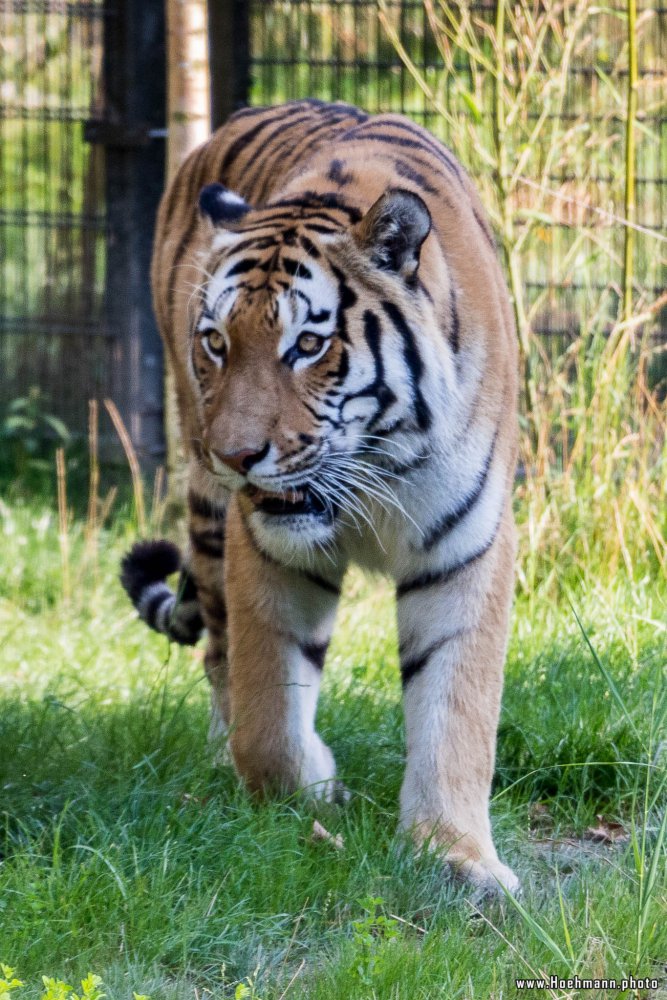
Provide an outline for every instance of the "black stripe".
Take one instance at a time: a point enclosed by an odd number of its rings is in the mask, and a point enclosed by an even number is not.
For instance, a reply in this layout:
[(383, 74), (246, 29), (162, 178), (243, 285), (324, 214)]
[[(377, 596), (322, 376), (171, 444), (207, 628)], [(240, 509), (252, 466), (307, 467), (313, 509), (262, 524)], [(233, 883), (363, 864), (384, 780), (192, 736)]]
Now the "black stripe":
[[(284, 202), (280, 203), (275, 202), (268, 205), (259, 211), (267, 215), (252, 214), (258, 219), (242, 226), (238, 231), (243, 234), (254, 232), (271, 227), (275, 229), (276, 225), (293, 225), (297, 219), (304, 228), (309, 228), (324, 232), (340, 232), (344, 224), (337, 218), (330, 214), (332, 210), (309, 204), (301, 204)], [(318, 220), (329, 224), (334, 228), (317, 230), (315, 225), (311, 224), (311, 220)]]
[(497, 254), (498, 248), (494, 235), (486, 219), (481, 216), (473, 207), (472, 209), (474, 217), (494, 252)]
[(281, 267), (291, 276), (298, 276), (308, 279), (312, 278), (312, 271), (304, 264), (291, 258), (283, 257), (281, 259)]
[(377, 437), (388, 439), (396, 432), (403, 429), (405, 422), (403, 418), (397, 418), (383, 428), (379, 428), (375, 433)]
[(328, 646), (328, 642), (320, 644), (299, 644), (299, 648), (302, 653), (316, 669), (321, 670), (323, 669), (325, 659)]
[(347, 332), (347, 324), (345, 313), (347, 310), (356, 304), (358, 297), (356, 293), (346, 282), (344, 273), (329, 260), (329, 265), (334, 276), (338, 283), (339, 300), (337, 310), (336, 329), (339, 337), (345, 342), (349, 343), (349, 336)]
[(480, 498), (487, 480), (494, 454), (498, 431), (497, 430), (482, 468), (478, 474), (475, 485), (454, 510), (440, 519), (437, 523), (430, 528), (422, 542), (423, 551), (428, 551), (445, 538), (474, 507)]
[(363, 215), (358, 208), (350, 205), (333, 192), (320, 193), (306, 190), (298, 197), (273, 201), (270, 207), (300, 207), (306, 209), (324, 209), (332, 211), (338, 211), (346, 214), (353, 223), (359, 222)]
[[(279, 122), (282, 124), (293, 115), (295, 108), (291, 106), (288, 109), (282, 108), (279, 114), (273, 115), (266, 119), (260, 122), (251, 129), (241, 134), (230, 147), (224, 157), (220, 169), (220, 175), (224, 176), (234, 161), (249, 144), (268, 127)], [(298, 121), (306, 120), (305, 118)]]
[(341, 345), (341, 353), (338, 367), (333, 374), (334, 374), (338, 385), (341, 385), (347, 377), (349, 370), (349, 353), (345, 345)]
[(443, 570), (425, 574), (398, 584), (396, 592), (399, 599), (412, 592), (432, 586), (440, 585), (450, 581), (462, 570), (483, 557), (489, 550), (495, 541), (497, 526), (490, 540), (480, 549), (456, 565)]
[[(305, 152), (312, 146), (317, 144), (319, 139), (331, 130), (332, 121), (325, 118), (320, 117), (310, 127), (300, 130), (298, 137), (289, 136), (270, 150), (269, 156), (253, 174), (251, 183), (253, 186), (261, 181), (256, 197), (259, 202), (266, 197), (267, 189), (274, 178), (276, 167), (279, 163), (283, 176), (288, 171), (292, 158), (290, 154), (294, 149), (296, 158), (303, 161)], [(314, 118), (310, 115), (302, 121), (312, 122)], [(265, 140), (268, 144), (274, 136), (272, 136)], [(279, 128), (277, 135), (283, 134)]]
[(370, 310), (366, 310), (363, 315), (364, 329), (364, 336), (374, 361), (375, 367), (375, 377), (373, 381), (355, 393), (348, 393), (341, 399), (339, 410), (342, 419), (342, 410), (349, 401), (356, 398), (365, 397), (375, 399), (377, 403), (377, 409), (373, 417), (368, 424), (369, 431), (382, 418), (386, 411), (396, 400), (395, 394), (386, 384), (384, 380), (384, 364), (380, 348), (380, 324), (377, 316)]
[(410, 680), (422, 670), (432, 655), (444, 646), (448, 642), (463, 635), (467, 630), (462, 628), (452, 633), (447, 634), (434, 642), (420, 655), (406, 659), (401, 659), (401, 676), (403, 688), (407, 685)]
[(230, 253), (238, 253), (250, 249), (263, 250), (277, 245), (277, 238), (274, 234), (269, 236), (260, 236), (246, 239), (234, 244), (231, 250), (225, 250), (225, 254)]
[[(285, 211), (273, 211), (269, 208), (253, 211), (253, 221), (246, 223), (238, 230), (239, 234), (244, 235), (265, 230), (270, 228), (272, 232), (266, 236), (268, 237), (278, 238), (280, 234), (279, 229), (280, 226), (287, 226), (293, 223), (295, 218), (295, 212), (289, 213)], [(278, 228), (278, 232), (274, 231)], [(229, 251), (225, 250), (225, 254)]]
[(251, 108), (245, 107), (240, 109), (232, 113), (227, 121), (227, 125), (246, 118), (255, 117), (261, 114), (265, 114), (271, 110), (270, 106), (260, 106)]
[(334, 159), (330, 162), (326, 177), (340, 186), (345, 186), (355, 179), (353, 174), (345, 171), (345, 161), (338, 159)]
[[(314, 407), (304, 400), (300, 400), (301, 404), (319, 424), (326, 422), (336, 429), (339, 429), (341, 425), (341, 421), (331, 417), (327, 414), (318, 412)], [(326, 405), (332, 405), (322, 400), (318, 401)]]
[(157, 615), (159, 610), (165, 602), (173, 600), (173, 595), (169, 589), (165, 585), (165, 589), (158, 592), (151, 598), (141, 615), (144, 620), (150, 627), (159, 632), (161, 631), (156, 624), (157, 620)]
[(317, 312), (312, 312), (312, 306), (309, 306), (309, 311), (307, 319), (307, 323), (313, 323), (318, 324), (327, 321), (331, 316), (331, 311), (328, 309), (322, 309)]
[[(292, 155), (286, 153), (281, 159), (281, 165), (283, 176), (291, 171), (292, 167), (297, 161), (304, 162), (324, 141), (335, 142), (342, 130), (335, 127), (344, 123), (349, 127), (347, 120), (351, 117), (356, 121), (365, 121), (366, 117), (360, 118), (349, 111), (346, 106), (341, 106), (332, 110), (324, 122), (324, 128), (320, 125), (303, 133)], [(264, 181), (261, 191), (262, 196), (267, 185), (267, 181)]]
[(318, 99), (305, 99), (311, 101), (315, 101), (321, 107), (323, 112), (330, 116), (343, 114), (347, 117), (351, 117), (357, 122), (362, 123), (368, 120), (369, 116), (367, 113), (355, 106), (343, 101), (326, 102), (318, 101)]
[(194, 514), (203, 518), (219, 520), (224, 520), (226, 515), (226, 507), (223, 507), (206, 497), (191, 490), (188, 493), (188, 504), (190, 511)]
[(306, 228), (310, 231), (322, 234), (333, 234), (339, 232), (340, 228), (337, 226), (328, 227), (317, 223), (313, 223), (308, 220), (304, 220), (304, 228)]
[(339, 596), (341, 592), (340, 587), (318, 575), (310, 572), (304, 572), (303, 575), (307, 580), (322, 589), (328, 592)]
[(259, 263), (259, 258), (243, 258), (231, 267), (229, 271), (224, 275), (225, 279), (244, 273), (248, 272), (255, 268)]
[(393, 160), (394, 168), (399, 176), (412, 182), (422, 190), (427, 193), (435, 195), (439, 195), (439, 190), (428, 181), (426, 177), (407, 162), (397, 158)]
[[(261, 144), (261, 148), (264, 154), (259, 156), (251, 173), (244, 176), (244, 187), (248, 194), (259, 203), (264, 199), (266, 182), (262, 182), (255, 192), (255, 186), (259, 184), (266, 169), (270, 180), (281, 158), (280, 153), (283, 148), (290, 148), (298, 143), (303, 133), (299, 133), (296, 137), (291, 133), (294, 128), (312, 121), (312, 114), (304, 113), (299, 117), (295, 117), (286, 125), (282, 124), (270, 134), (264, 137)], [(274, 146), (273, 141), (283, 136), (283, 141)], [(315, 128), (321, 128), (323, 123), (319, 122)]]
[(299, 241), (301, 245), (312, 258), (317, 259), (321, 257), (321, 253), (309, 238), (304, 235), (299, 235)]
[(190, 527), (189, 535), (190, 541), (194, 550), (200, 554), (210, 558), (219, 559), (223, 557), (224, 553), (224, 534), (218, 530), (204, 531), (196, 531)]
[(423, 363), (416, 346), (414, 335), (399, 307), (389, 301), (382, 301), (382, 307), (403, 339), (403, 356), (411, 375), (414, 394), (414, 407), (417, 424), (420, 430), (425, 431), (431, 426), (432, 418), (429, 408), (424, 398), (419, 384), (423, 373)]
[(225, 624), (227, 620), (227, 611), (224, 599), (214, 592), (207, 591), (202, 600), (202, 608), (209, 619), (212, 619), (214, 623), (221, 624)]
[(460, 325), (458, 312), (456, 302), (456, 294), (452, 277), (450, 272), (450, 321), (449, 338), (452, 349), (454, 353), (458, 353), (460, 348)]
[(376, 122), (381, 127), (392, 128), (406, 132), (416, 138), (424, 148), (428, 149), (439, 160), (460, 180), (462, 179), (463, 171), (451, 152), (444, 144), (435, 139), (432, 134), (422, 129), (405, 118), (387, 121), (387, 120)]
[[(437, 151), (432, 147), (420, 136), (415, 139), (410, 139), (399, 136), (380, 133), (365, 132), (359, 135), (348, 133), (341, 137), (341, 141), (375, 141), (384, 143), (388, 146), (399, 146), (404, 148), (420, 150), (424, 152), (432, 152), (443, 165), (460, 181), (461, 179), (460, 173), (456, 168), (451, 160), (441, 151)], [(394, 122), (391, 127), (396, 127)]]

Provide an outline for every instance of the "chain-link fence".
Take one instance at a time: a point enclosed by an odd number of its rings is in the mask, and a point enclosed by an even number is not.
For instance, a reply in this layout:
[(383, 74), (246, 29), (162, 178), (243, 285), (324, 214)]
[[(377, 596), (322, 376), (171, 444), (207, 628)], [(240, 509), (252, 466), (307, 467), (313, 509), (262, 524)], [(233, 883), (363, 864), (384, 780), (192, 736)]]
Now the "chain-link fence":
[[(257, 2), (252, 5), (251, 52), (252, 103), (270, 104), (307, 95), (355, 103), (370, 111), (400, 111), (422, 124), (452, 146), (463, 163), (479, 176), (482, 169), (474, 139), (482, 138), (492, 145), (493, 107), (492, 65), (472, 79), (470, 60), (451, 42), (451, 70), (445, 71), (442, 47), (448, 23), (441, 10), (468, 11), (473, 34), (494, 26), (496, 0), (475, 0), (471, 3), (425, 3), (420, 0), (329, 0), (292, 0), (287, 2)], [(626, 96), (629, 60), (626, 5), (617, 1), (603, 5), (588, 5), (572, 52), (563, 104), (557, 111), (561, 132), (569, 132), (544, 177), (534, 156), (526, 165), (527, 183), (519, 188), (520, 206), (514, 206), (519, 223), (536, 211), (535, 179), (549, 190), (542, 226), (535, 226), (521, 257), (522, 275), (529, 303), (536, 304), (531, 327), (550, 341), (550, 353), (561, 351), (581, 331), (582, 317), (590, 315), (599, 296), (607, 290), (607, 310), (611, 314), (620, 297), (624, 228), (616, 219), (623, 216)], [(638, 66), (636, 152), (636, 223), (649, 232), (637, 232), (635, 243), (635, 276), (638, 293), (655, 299), (667, 288), (667, 20), (667, 7), (640, 0), (638, 16)], [(463, 146), (453, 141), (452, 126), (434, 104), (438, 100), (448, 113), (459, 111), (482, 119), (481, 127), (469, 130)], [(551, 4), (563, 35), (574, 30), (571, 23), (577, 4)], [(491, 32), (479, 49), (493, 63), (493, 44)], [(580, 246), (582, 226), (594, 222), (596, 233)], [(548, 51), (531, 69), (536, 74), (547, 73)], [(527, 109), (527, 117), (536, 123), (545, 110), (537, 104)], [(507, 72), (520, 70), (510, 50), (507, 59)], [(536, 142), (543, 143), (549, 131), (548, 122)], [(667, 334), (667, 313), (663, 311), (662, 335)], [(535, 18), (547, 5), (533, 4)], [(434, 32), (434, 23), (442, 25), (439, 40)]]
[[(0, 0), (0, 367), (2, 371), (1, 405), (39, 385), (47, 408), (64, 418), (73, 430), (85, 430), (88, 398), (110, 395), (116, 399), (139, 448), (159, 455), (161, 414), (159, 345), (151, 319), (147, 268), (155, 207), (164, 171), (164, 8), (161, 0)], [(493, 88), (472, 78), (470, 61), (454, 50), (448, 73), (423, 0), (253, 0), (216, 0), (211, 4), (214, 108), (225, 113), (240, 103), (273, 103), (305, 96), (354, 102), (370, 111), (400, 110), (451, 142), (451, 124), (434, 106), (433, 94), (445, 109), (466, 107), (491, 129)], [(621, 293), (623, 227), (604, 214), (623, 215), (621, 200), (628, 54), (625, 7), (617, 2), (600, 7), (572, 55), (565, 98), (558, 120), (570, 126), (577, 155), (560, 154), (542, 180), (556, 194), (542, 225), (535, 225), (536, 202), (526, 186), (519, 207), (531, 221), (531, 242), (521, 260), (529, 304), (534, 305), (533, 326), (553, 351), (561, 351), (581, 330), (581, 319), (595, 296), (605, 292), (611, 312)], [(637, 294), (657, 297), (667, 284), (664, 241), (667, 234), (667, 8), (639, 1), (636, 222), (649, 232), (638, 232), (634, 251)], [(496, 2), (448, 5), (493, 23)], [(460, 159), (480, 174), (473, 139), (455, 144)], [(594, 209), (600, 225), (580, 246), (582, 224), (589, 222)], [(580, 140), (579, 129), (588, 129), (588, 145)], [(534, 106), (529, 113), (537, 120), (544, 109)]]
[(108, 375), (113, 363), (110, 337), (103, 310), (106, 242), (103, 150), (85, 143), (82, 125), (102, 98), (100, 89), (104, 8), (101, 0), (78, 3), (26, 1), (0, 4), (0, 361), (3, 400), (27, 394), (32, 387), (39, 387), (49, 403), (69, 424), (80, 425), (87, 399), (109, 391)]

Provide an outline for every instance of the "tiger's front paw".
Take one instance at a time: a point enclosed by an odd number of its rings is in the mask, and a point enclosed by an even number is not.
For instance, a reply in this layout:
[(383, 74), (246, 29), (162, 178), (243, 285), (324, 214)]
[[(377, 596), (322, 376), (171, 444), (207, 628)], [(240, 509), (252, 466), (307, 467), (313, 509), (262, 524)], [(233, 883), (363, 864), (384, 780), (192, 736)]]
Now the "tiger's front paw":
[(330, 749), (315, 733), (303, 754), (298, 782), (299, 789), (308, 796), (320, 801), (331, 802), (341, 802), (343, 786), (336, 776), (336, 767), (333, 755)]
[(520, 891), (520, 883), (518, 878), (512, 870), (494, 857), (479, 859), (462, 859), (458, 858), (445, 858), (451, 867), (456, 879), (470, 885), (473, 889), (472, 901), (477, 904), (492, 898), (503, 899), (507, 893), (515, 897)]

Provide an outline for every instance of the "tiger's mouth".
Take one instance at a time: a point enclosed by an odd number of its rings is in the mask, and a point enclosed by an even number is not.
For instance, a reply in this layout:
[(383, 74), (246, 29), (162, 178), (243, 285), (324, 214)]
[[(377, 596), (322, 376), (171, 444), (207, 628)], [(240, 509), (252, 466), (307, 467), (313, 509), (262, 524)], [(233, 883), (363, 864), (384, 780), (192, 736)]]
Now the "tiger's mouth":
[(243, 490), (256, 509), (271, 516), (303, 516), (308, 515), (323, 519), (333, 517), (333, 504), (327, 503), (308, 484), (297, 488), (288, 489), (280, 493), (268, 491), (250, 484)]

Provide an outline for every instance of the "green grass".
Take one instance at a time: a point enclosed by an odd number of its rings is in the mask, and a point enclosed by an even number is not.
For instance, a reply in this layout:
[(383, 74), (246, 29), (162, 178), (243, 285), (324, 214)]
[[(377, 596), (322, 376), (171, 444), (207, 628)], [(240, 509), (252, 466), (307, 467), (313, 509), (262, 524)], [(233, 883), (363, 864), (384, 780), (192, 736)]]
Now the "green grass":
[[(69, 525), (72, 599), (64, 600), (57, 512), (44, 501), (15, 499), (0, 506), (4, 570), (0, 587), (0, 954), (26, 985), (12, 994), (19, 1000), (40, 996), (43, 973), (76, 984), (91, 971), (103, 978), (108, 998), (132, 998), (132, 990), (159, 998), (232, 997), (239, 982), (258, 998), (503, 998), (518, 995), (513, 981), (533, 969), (563, 976), (663, 976), (667, 957), (667, 845), (660, 827), (665, 805), (666, 619), (667, 587), (653, 579), (580, 582), (559, 605), (549, 596), (519, 597), (515, 612), (500, 733), (493, 812), (499, 849), (524, 880), (523, 912), (509, 901), (475, 914), (467, 893), (449, 882), (435, 858), (416, 858), (395, 834), (404, 749), (393, 606), (387, 584), (351, 575), (326, 670), (318, 722), (355, 797), (348, 807), (319, 815), (327, 829), (344, 837), (343, 851), (310, 840), (314, 811), (296, 798), (253, 804), (228, 768), (213, 769), (206, 741), (208, 698), (200, 659), (190, 651), (171, 647), (138, 623), (116, 580), (118, 558), (134, 535), (131, 516), (118, 513), (93, 549), (79, 519)], [(582, 836), (599, 815), (622, 824), (631, 838), (605, 848)]]

